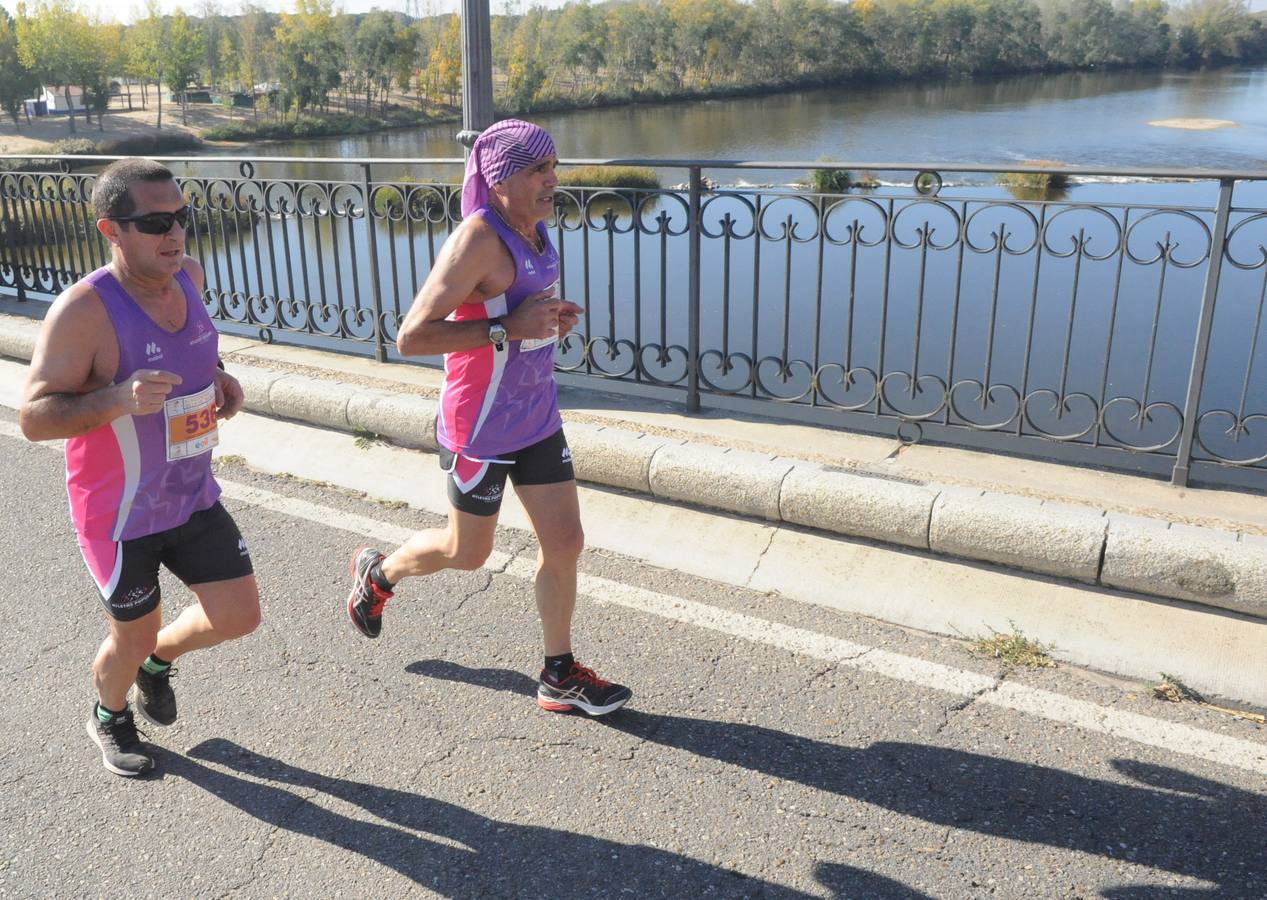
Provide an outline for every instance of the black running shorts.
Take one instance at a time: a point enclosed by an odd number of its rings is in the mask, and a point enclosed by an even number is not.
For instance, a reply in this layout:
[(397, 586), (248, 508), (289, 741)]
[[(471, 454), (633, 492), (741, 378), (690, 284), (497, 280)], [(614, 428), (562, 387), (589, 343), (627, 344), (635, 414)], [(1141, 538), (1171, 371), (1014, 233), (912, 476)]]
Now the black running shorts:
[(234, 520), (220, 502), (211, 507), (194, 513), (185, 524), (156, 534), (119, 542), (78, 537), (83, 557), (100, 591), (107, 614), (116, 621), (132, 621), (154, 610), (160, 602), (159, 567), (164, 565), (187, 586), (227, 580), (253, 574), (253, 566), (244, 540)]
[(451, 504), (458, 510), (480, 516), (492, 516), (499, 512), (507, 478), (516, 486), (550, 484), (572, 481), (575, 477), (571, 456), (563, 431), (559, 429), (552, 435), (523, 449), (501, 455), (495, 460), (477, 460), (440, 448), (440, 467), (447, 473), (448, 495)]

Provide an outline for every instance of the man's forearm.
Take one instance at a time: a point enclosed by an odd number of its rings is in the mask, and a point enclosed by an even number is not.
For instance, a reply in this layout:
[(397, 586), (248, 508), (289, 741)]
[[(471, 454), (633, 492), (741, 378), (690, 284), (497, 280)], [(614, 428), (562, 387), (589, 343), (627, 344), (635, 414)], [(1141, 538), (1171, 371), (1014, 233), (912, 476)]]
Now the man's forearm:
[(489, 345), (489, 321), (484, 319), (457, 322), (446, 320), (423, 323), (412, 328), (407, 324), (398, 337), (397, 346), (400, 353), (406, 356), (429, 356), (475, 349)]
[(83, 394), (63, 393), (51, 393), (24, 403), (20, 412), (19, 423), (24, 435), (30, 440), (37, 441), (68, 438), (85, 434), (127, 413), (119, 399), (114, 384)]

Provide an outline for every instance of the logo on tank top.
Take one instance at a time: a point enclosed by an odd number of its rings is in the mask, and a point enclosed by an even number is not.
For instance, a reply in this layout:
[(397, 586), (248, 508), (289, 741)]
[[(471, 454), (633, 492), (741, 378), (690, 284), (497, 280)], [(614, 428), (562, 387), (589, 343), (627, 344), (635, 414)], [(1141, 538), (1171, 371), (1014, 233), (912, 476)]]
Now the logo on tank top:
[(213, 336), (214, 332), (208, 329), (205, 323), (200, 321), (197, 325), (196, 329), (198, 333), (189, 343), (189, 346), (194, 346), (208, 340)]
[(530, 274), (536, 274), (536, 269), (531, 259), (525, 257), (524, 262), (525, 273)]
[(163, 353), (162, 348), (156, 343), (152, 341), (146, 344), (145, 350), (147, 357), (147, 362), (155, 362), (162, 359)]

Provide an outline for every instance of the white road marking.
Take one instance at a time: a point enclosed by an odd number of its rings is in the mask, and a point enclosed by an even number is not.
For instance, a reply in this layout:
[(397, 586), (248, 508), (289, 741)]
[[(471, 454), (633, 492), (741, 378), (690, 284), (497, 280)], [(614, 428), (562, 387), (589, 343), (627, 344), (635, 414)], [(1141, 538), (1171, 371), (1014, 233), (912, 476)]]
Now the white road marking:
[[(976, 698), (976, 702), (1008, 709), (1168, 751), (1200, 758), (1267, 776), (1267, 743), (1258, 743), (1100, 705), (1008, 681), (998, 686), (991, 677), (681, 598), (582, 573), (577, 580), (580, 592), (596, 603), (617, 605), (718, 633), (953, 695)], [(386, 545), (400, 545), (414, 533), (411, 529), (238, 483), (221, 480), (224, 496), (254, 506), (381, 541)], [(533, 561), (494, 551), (484, 567), (529, 580), (536, 574)], [(15, 424), (0, 420), (0, 436), (23, 438)]]

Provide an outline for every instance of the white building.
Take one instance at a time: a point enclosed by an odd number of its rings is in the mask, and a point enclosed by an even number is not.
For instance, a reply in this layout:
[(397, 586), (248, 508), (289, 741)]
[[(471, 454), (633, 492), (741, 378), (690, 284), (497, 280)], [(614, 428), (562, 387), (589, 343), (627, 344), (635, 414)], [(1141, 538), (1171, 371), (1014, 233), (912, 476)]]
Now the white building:
[[(68, 112), (66, 87), (62, 86), (44, 86), (36, 97), (36, 101), (46, 103), (47, 114), (64, 114)], [(86, 111), (85, 97), (83, 88), (78, 86), (69, 86), (70, 101), (75, 112)]]

